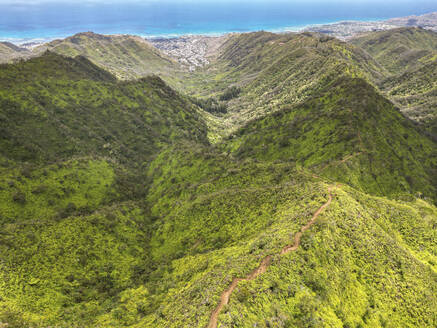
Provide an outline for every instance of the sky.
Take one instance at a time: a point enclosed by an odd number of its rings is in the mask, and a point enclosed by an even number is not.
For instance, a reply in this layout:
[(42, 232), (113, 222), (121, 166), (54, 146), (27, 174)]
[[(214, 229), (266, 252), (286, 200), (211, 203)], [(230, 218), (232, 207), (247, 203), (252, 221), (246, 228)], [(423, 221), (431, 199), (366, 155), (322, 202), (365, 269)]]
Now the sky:
[[(180, 3), (189, 2), (193, 3), (199, 2), (220, 3), (233, 2), (231, 3), (240, 2), (260, 2), (269, 3), (274, 2), (278, 3), (282, 2), (291, 3), (303, 3), (301, 2), (310, 3), (351, 3), (349, 4), (358, 3), (370, 3), (368, 4), (381, 2), (381, 0), (79, 0), (81, 1), (73, 0), (0, 0), (0, 4), (5, 5), (36, 5), (46, 3), (60, 3), (83, 4), (87, 3), (92, 4), (121, 4), (129, 2), (130, 3), (141, 3), (164, 2), (168, 3), (175, 2)], [(425, 2), (432, 3), (436, 0), (384, 0), (384, 2), (399, 3), (410, 3)]]

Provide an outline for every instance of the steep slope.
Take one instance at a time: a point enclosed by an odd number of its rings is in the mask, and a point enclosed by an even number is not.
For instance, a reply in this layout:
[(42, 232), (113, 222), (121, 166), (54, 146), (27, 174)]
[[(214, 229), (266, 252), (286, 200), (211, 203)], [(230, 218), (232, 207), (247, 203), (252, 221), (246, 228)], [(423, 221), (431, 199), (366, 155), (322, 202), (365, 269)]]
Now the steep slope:
[[(425, 201), (414, 198), (414, 193), (431, 201), (435, 194), (436, 145), (425, 137), (370, 85), (362, 79), (341, 78), (326, 87), (302, 104), (281, 110), (249, 124), (209, 151), (192, 144), (162, 153), (149, 168), (153, 183), (148, 196), (152, 214), (159, 217), (154, 224), (151, 246), (152, 260), (157, 267), (147, 284), (152, 312), (144, 318), (137, 316), (132, 319), (138, 326), (169, 327), (191, 326), (208, 327), (298, 326), (331, 327), (357, 326), (366, 327), (432, 327), (437, 319), (433, 313), (434, 294), (437, 287), (435, 235), (436, 208)], [(339, 180), (369, 193), (398, 198), (396, 201), (368, 195), (334, 181)], [(299, 231), (303, 231), (297, 252), (283, 255), (283, 249), (291, 249)], [(314, 216), (318, 214), (313, 227), (304, 229)], [(304, 168), (309, 168), (328, 179), (319, 178)], [(117, 322), (113, 314), (103, 322)], [(321, 214), (318, 210), (324, 204), (330, 204)], [(329, 202), (330, 189), (334, 199)]]
[(400, 107), (403, 113), (408, 117), (417, 122), (422, 123), (434, 136), (437, 136), (437, 51), (435, 58), (424, 63), (415, 69), (411, 69), (401, 74), (388, 78), (381, 83), (380, 87), (383, 91), (396, 105)]
[(369, 53), (383, 66), (393, 74), (378, 84), (383, 93), (398, 106), (406, 116), (425, 125), (430, 132), (437, 136), (436, 124), (437, 120), (437, 80), (436, 76), (437, 60), (437, 33), (419, 28), (402, 28), (388, 31), (371, 33), (365, 36), (351, 40), (352, 43), (360, 47)]
[(372, 33), (350, 40), (351, 43), (363, 49), (373, 56), (379, 63), (392, 73), (396, 74), (412, 68), (424, 62), (430, 62), (437, 53), (437, 33), (432, 31), (413, 27), (402, 28)]
[(256, 33), (229, 40), (215, 70), (211, 66), (194, 74), (185, 87), (204, 86), (198, 94), (212, 92), (221, 105), (226, 104), (228, 112), (216, 116), (232, 129), (245, 125), (214, 146), (207, 143), (205, 125), (198, 108), (155, 76), (122, 83), (84, 57), (68, 58), (52, 53), (20, 63), (0, 66), (0, 324), (11, 328), (34, 327), (215, 327), (258, 327), (436, 327), (437, 321), (435, 310), (437, 290), (437, 209), (434, 205), (436, 192), (436, 146), (367, 81), (382, 81), (388, 73), (363, 51), (340, 41), (309, 34), (278, 36), (267, 33)]
[[(264, 273), (250, 281), (238, 283), (217, 319), (220, 327), (264, 325), (305, 326), (310, 322), (319, 327), (361, 326), (366, 327), (432, 327), (435, 322), (433, 314), (437, 282), (436, 271), (437, 255), (434, 242), (437, 209), (423, 200), (395, 201), (369, 196), (348, 187), (315, 178), (310, 172), (297, 168), (293, 162), (263, 162), (247, 159), (236, 161), (210, 148), (190, 142), (176, 145), (162, 152), (147, 170), (151, 183), (147, 197), (150, 208), (146, 211), (134, 202), (102, 207), (92, 214), (78, 213), (49, 222), (39, 221), (28, 225), (9, 224), (2, 235), (2, 248), (9, 247), (2, 255), (0, 321), (9, 323), (11, 327), (45, 327), (49, 325), (99, 327), (206, 327), (223, 291), (227, 289), (235, 277), (247, 277), (267, 255), (272, 255), (271, 263)], [(316, 211), (327, 202), (331, 186), (332, 202), (302, 235), (299, 250), (277, 256), (286, 245), (293, 243), (296, 233), (310, 221)], [(65, 179), (65, 167), (48, 170), (44, 183), (54, 188)], [(78, 178), (87, 181), (83, 187), (98, 185), (107, 189), (105, 181), (99, 184), (78, 172)], [(110, 179), (110, 175), (99, 174), (94, 179)], [(14, 181), (19, 187), (29, 179), (24, 177), (21, 182)], [(89, 203), (100, 201), (92, 196)]]
[(139, 165), (148, 158), (163, 144), (170, 143), (177, 138), (185, 138), (202, 141), (206, 133), (205, 128), (195, 106), (168, 87), (157, 77), (149, 77), (137, 81), (119, 82), (109, 73), (99, 68), (83, 57), (73, 59), (47, 52), (44, 56), (14, 65), (4, 65), (0, 67), (1, 153), (14, 160), (51, 161), (79, 155), (89, 155), (108, 156), (124, 163)]
[(18, 47), (11, 43), (7, 42), (0, 42), (0, 63), (6, 63), (18, 58), (23, 58), (27, 57), (31, 55), (31, 52), (26, 49)]
[[(263, 259), (270, 256), (270, 265), (253, 279), (239, 282), (230, 294), (229, 303), (222, 308), (217, 318), (219, 327), (288, 326), (341, 327), (348, 326), (377, 327), (432, 327), (436, 319), (433, 313), (437, 283), (435, 262), (437, 253), (433, 240), (435, 236), (436, 208), (422, 200), (394, 201), (366, 195), (350, 188), (313, 177), (310, 172), (297, 168), (294, 162), (269, 162), (247, 158), (236, 162), (224, 154), (188, 143), (163, 152), (150, 168), (152, 183), (148, 197), (154, 221), (150, 246), (152, 270), (146, 283), (148, 310), (143, 317), (136, 309), (143, 297), (134, 290), (130, 291), (122, 304), (97, 320), (100, 325), (112, 326), (155, 327), (207, 327), (223, 293), (231, 288), (236, 278), (250, 277), (264, 263)], [(313, 226), (302, 234), (300, 246), (295, 252), (279, 255), (285, 246), (292, 244), (296, 235), (311, 219), (320, 207), (328, 201), (330, 186), (333, 200), (317, 218)]]
[(62, 40), (56, 40), (35, 49), (34, 52), (39, 53), (48, 50), (67, 56), (74, 57), (80, 55), (86, 57), (97, 65), (109, 71), (119, 78), (124, 79), (129, 79), (142, 77), (152, 74), (167, 74), (179, 69), (179, 65), (174, 61), (155, 48), (151, 44), (141, 37), (128, 35), (102, 35), (89, 32), (84, 33), (80, 33)]
[[(290, 105), (302, 102), (314, 92), (339, 76), (359, 76), (374, 81), (381, 81), (385, 76), (385, 70), (381, 67), (367, 54), (358, 48), (333, 38), (309, 33), (280, 35), (264, 32), (258, 32), (231, 36), (222, 46), (217, 60), (203, 70), (197, 72), (192, 76), (191, 81), (194, 90), (203, 90), (204, 95), (219, 97), (225, 93), (229, 87), (235, 86), (241, 89), (240, 95), (226, 102), (228, 109), (222, 123), (228, 132), (244, 124), (249, 120), (277, 110), (283, 105)], [(189, 81), (186, 86), (189, 93), (190, 89)]]
[(5, 324), (9, 327), (86, 326), (96, 315), (108, 312), (118, 304), (124, 290), (139, 286), (145, 275), (142, 268), (150, 267), (148, 245), (151, 218), (144, 198), (149, 184), (143, 172), (160, 149), (180, 140), (190, 140), (206, 144), (206, 128), (194, 105), (170, 88), (159, 77), (150, 77), (135, 81), (121, 82), (83, 57), (68, 58), (52, 53), (47, 53), (40, 57), (15, 64), (0, 66), (0, 307), (0, 325)]
[(340, 78), (307, 101), (295, 107), (285, 108), (274, 115), (250, 123), (231, 136), (228, 143), (224, 144), (225, 149), (239, 157), (273, 161), (278, 160), (295, 161), (306, 167), (312, 167), (327, 177), (342, 181), (368, 192), (379, 195), (396, 195), (405, 192), (420, 192), (434, 199), (437, 185), (436, 176), (436, 144), (418, 132), (411, 122), (407, 121), (393, 106), (389, 101), (377, 93), (375, 89), (362, 79)]

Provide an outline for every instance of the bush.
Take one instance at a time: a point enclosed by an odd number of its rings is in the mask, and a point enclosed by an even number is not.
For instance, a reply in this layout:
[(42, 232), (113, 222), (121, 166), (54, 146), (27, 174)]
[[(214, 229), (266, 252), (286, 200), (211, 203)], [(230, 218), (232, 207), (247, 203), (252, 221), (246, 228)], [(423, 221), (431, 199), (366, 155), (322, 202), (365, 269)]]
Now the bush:
[(40, 184), (42, 185), (39, 185), (32, 190), (32, 194), (41, 194), (47, 191), (48, 187), (46, 185)]
[(238, 97), (241, 92), (241, 89), (238, 87), (234, 86), (229, 88), (218, 98), (222, 101), (227, 101), (232, 99)]
[(212, 98), (204, 99), (200, 99), (192, 98), (192, 102), (204, 110), (212, 114), (226, 114), (227, 112), (227, 108), (226, 104), (219, 102), (216, 98), (210, 97)]
[(59, 213), (59, 217), (62, 218), (66, 218), (70, 216), (75, 212), (77, 208), (75, 204), (70, 202), (70, 203), (67, 204), (66, 208), (65, 208)]
[(13, 196), (13, 201), (21, 204), (25, 204), (26, 202), (26, 198), (25, 194), (21, 191), (16, 192)]

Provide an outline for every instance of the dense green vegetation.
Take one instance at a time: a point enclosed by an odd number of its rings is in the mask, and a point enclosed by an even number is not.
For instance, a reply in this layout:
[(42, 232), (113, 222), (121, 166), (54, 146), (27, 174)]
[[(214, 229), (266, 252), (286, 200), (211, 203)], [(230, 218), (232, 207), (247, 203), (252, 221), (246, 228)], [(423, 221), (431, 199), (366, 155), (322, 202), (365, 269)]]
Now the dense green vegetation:
[(221, 46), (217, 60), (210, 65), (195, 72), (191, 76), (184, 79), (186, 85), (178, 87), (188, 93), (207, 98), (212, 95), (227, 98), (228, 112), (218, 124), (225, 135), (244, 125), (248, 121), (281, 109), (285, 105), (292, 105), (302, 102), (319, 89), (341, 76), (362, 77), (370, 81), (378, 81), (385, 78), (385, 70), (366, 53), (358, 48), (333, 38), (309, 33), (280, 35), (266, 32), (249, 33), (233, 35)]
[(265, 161), (283, 160), (288, 161), (295, 161), (304, 166), (312, 168), (321, 174), (337, 181), (342, 181), (370, 193), (387, 196), (419, 192), (435, 199), (437, 184), (436, 178), (437, 156), (435, 143), (424, 136), (394, 108), (392, 104), (376, 92), (374, 88), (361, 79), (342, 78), (331, 84), (311, 99), (296, 107), (285, 108), (274, 114), (250, 123), (229, 137), (229, 142), (224, 144), (226, 149), (240, 158), (254, 158)]
[(213, 97), (205, 99), (192, 97), (191, 99), (194, 104), (195, 104), (201, 108), (205, 111), (215, 115), (224, 114), (228, 113), (227, 112), (227, 105), (222, 101), (218, 101), (217, 99)]
[[(49, 52), (40, 57), (11, 65), (0, 65), (0, 326), (11, 328), (36, 327), (206, 327), (220, 296), (235, 277), (246, 277), (266, 255), (272, 255), (272, 263), (265, 273), (253, 280), (240, 282), (218, 318), (219, 327), (436, 327), (437, 273), (436, 143), (405, 117), (376, 89), (385, 83), (404, 88), (397, 78), (365, 52), (351, 44), (314, 34), (278, 35), (263, 32), (231, 36), (221, 48), (217, 61), (182, 80), (179, 71), (169, 81), (191, 95), (178, 94), (156, 75), (123, 82), (91, 62), (108, 58), (95, 53), (94, 61), (81, 56), (70, 58)], [(303, 237), (296, 252), (278, 255), (328, 198), (330, 187), (333, 200)], [(80, 53), (88, 38), (118, 50), (122, 41), (82, 33), (67, 40)], [(421, 78), (411, 88), (424, 91), (436, 79), (424, 67)], [(71, 49), (58, 41), (59, 49)]]
[(156, 49), (142, 37), (126, 35), (103, 35), (90, 32), (80, 33), (62, 40), (56, 40), (38, 47), (32, 51), (37, 54), (38, 53), (47, 50), (63, 55), (73, 57), (80, 55), (84, 56), (97, 65), (107, 70), (119, 78), (124, 79), (140, 78), (150, 74), (154, 74), (167, 75), (180, 69), (178, 63), (174, 61)]
[(143, 278), (143, 269), (149, 266), (147, 244), (151, 220), (144, 199), (148, 186), (144, 169), (162, 148), (180, 140), (192, 140), (206, 144), (206, 128), (195, 105), (171, 89), (158, 77), (148, 77), (137, 81), (121, 82), (83, 57), (67, 58), (48, 52), (41, 57), (13, 65), (0, 65), (0, 148), (1, 152), (0, 185), (0, 321), (14, 327), (58, 325), (69, 326), (75, 321), (81, 326), (89, 326), (97, 315), (109, 311), (125, 289), (138, 287)]
[(83, 57), (73, 59), (67, 58), (51, 53), (17, 65), (3, 65), (0, 71), (0, 96), (1, 120), (0, 150), (3, 155), (13, 159), (29, 161), (50, 161), (80, 155), (97, 155), (113, 158), (123, 163), (140, 166), (154, 154), (162, 145), (184, 137), (204, 142), (206, 130), (195, 106), (171, 89), (158, 76), (148, 77), (137, 81), (119, 82), (113, 76), (99, 68)]
[(387, 31), (372, 33), (368, 35), (351, 40), (352, 43), (360, 47), (369, 53), (383, 66), (392, 73), (392, 74), (378, 84), (383, 93), (398, 106), (406, 116), (424, 125), (430, 133), (437, 137), (437, 101), (437, 33), (419, 28), (401, 28)]
[[(175, 150), (169, 150), (157, 158), (149, 170), (153, 181), (148, 200), (152, 204), (151, 213), (162, 218), (155, 221), (151, 243), (151, 255), (154, 263), (159, 263), (157, 270), (152, 273), (146, 286), (149, 293), (150, 306), (157, 309), (143, 318), (136, 316), (136, 326), (165, 327), (206, 326), (211, 312), (217, 303), (220, 293), (235, 276), (244, 276), (254, 268), (265, 255), (274, 254), (291, 240), (295, 232), (307, 222), (318, 206), (326, 199), (327, 183), (312, 177), (310, 173), (289, 162), (266, 163), (252, 160), (234, 161), (223, 155), (188, 144)], [(433, 241), (436, 236), (436, 208), (422, 200), (394, 201), (369, 196), (341, 185), (335, 191), (334, 205), (320, 218), (315, 228), (305, 235), (301, 250), (283, 258), (275, 257), (274, 262), (265, 275), (254, 281), (241, 284), (220, 318), (221, 327), (279, 326), (328, 327), (358, 326), (365, 327), (432, 327), (436, 320), (433, 305), (435, 301), (436, 281), (435, 263), (437, 254)], [(132, 302), (129, 308), (123, 307), (126, 314), (136, 309)], [(113, 326), (120, 326), (120, 321), (112, 321)]]
[(391, 72), (396, 74), (403, 71), (408, 70), (415, 66), (419, 66), (424, 62), (431, 62), (437, 51), (437, 34), (432, 31), (420, 28), (413, 27), (409, 28), (401, 28), (378, 32), (373, 33), (351, 40), (351, 43), (358, 46), (366, 51), (371, 55), (382, 65)]

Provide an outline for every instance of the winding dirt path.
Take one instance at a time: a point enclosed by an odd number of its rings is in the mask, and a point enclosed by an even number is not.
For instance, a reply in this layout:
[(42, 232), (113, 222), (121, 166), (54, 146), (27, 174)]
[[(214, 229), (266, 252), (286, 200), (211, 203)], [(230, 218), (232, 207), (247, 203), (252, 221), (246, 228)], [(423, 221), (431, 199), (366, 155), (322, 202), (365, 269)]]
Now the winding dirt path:
[[(214, 311), (212, 312), (208, 326), (208, 328), (217, 328), (218, 317), (224, 306), (228, 304), (230, 297), (240, 281), (250, 281), (254, 279), (260, 275), (266, 272), (267, 268), (271, 265), (272, 255), (267, 255), (269, 256), (264, 257), (259, 266), (254, 270), (250, 274), (243, 278), (234, 278), (232, 282), (228, 288), (221, 294), (220, 302)], [(327, 207), (331, 204), (332, 200), (332, 191), (333, 187), (332, 186), (328, 188), (328, 198), (327, 202), (322, 205), (314, 214), (310, 221), (304, 226), (295, 234), (293, 244), (287, 245), (283, 247), (279, 254), (283, 255), (293, 251), (296, 251), (300, 245), (302, 234), (312, 226), (315, 222), (320, 213)]]

